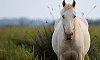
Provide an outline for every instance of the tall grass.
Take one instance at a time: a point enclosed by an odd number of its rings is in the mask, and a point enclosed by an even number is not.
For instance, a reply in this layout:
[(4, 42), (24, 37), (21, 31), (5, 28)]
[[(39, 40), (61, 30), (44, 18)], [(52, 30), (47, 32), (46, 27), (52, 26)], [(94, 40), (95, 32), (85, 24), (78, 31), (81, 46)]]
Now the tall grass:
[[(51, 45), (53, 30), (53, 26), (44, 26), (42, 27), (33, 27), (19, 28), (21, 27), (13, 28), (1, 27), (0, 30), (0, 58), (4, 60), (6, 59), (9, 60), (32, 60), (34, 59), (33, 56), (33, 44), (34, 46), (34, 57), (36, 57), (35, 59), (40, 60), (42, 56), (42, 60), (44, 59), (44, 50), (45, 52), (45, 60), (57, 60), (57, 56), (56, 55), (52, 49), (52, 43)], [(100, 40), (99, 42), (100, 38), (100, 30), (99, 26), (95, 27), (96, 26), (91, 26), (89, 29), (90, 34), (91, 38), (91, 46), (89, 51), (88, 54), (86, 54), (85, 60), (100, 60), (100, 44), (99, 46)]]

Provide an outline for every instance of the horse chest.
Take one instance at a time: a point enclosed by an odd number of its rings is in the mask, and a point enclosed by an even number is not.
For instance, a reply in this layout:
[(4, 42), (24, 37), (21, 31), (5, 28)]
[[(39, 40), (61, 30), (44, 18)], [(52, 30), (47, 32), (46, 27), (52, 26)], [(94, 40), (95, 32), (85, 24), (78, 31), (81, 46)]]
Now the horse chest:
[(61, 44), (60, 47), (61, 49), (66, 51), (67, 50), (75, 50), (79, 48), (76, 44), (75, 41), (71, 40), (72, 41), (68, 41), (64, 40)]
[(80, 52), (79, 47), (74, 43), (76, 42), (68, 41), (64, 41), (59, 47), (60, 53), (62, 56), (68, 58), (69, 57), (70, 59), (71, 56), (75, 58), (79, 55), (79, 50)]

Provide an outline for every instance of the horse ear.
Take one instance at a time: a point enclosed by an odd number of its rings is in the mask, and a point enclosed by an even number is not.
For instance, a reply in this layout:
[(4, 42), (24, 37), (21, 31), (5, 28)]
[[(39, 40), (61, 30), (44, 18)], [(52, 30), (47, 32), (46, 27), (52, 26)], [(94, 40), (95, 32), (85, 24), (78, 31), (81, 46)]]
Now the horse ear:
[(73, 7), (75, 7), (76, 4), (75, 0), (73, 0), (73, 5), (72, 3)]
[(63, 6), (63, 8), (66, 4), (65, 0), (64, 0), (62, 4)]

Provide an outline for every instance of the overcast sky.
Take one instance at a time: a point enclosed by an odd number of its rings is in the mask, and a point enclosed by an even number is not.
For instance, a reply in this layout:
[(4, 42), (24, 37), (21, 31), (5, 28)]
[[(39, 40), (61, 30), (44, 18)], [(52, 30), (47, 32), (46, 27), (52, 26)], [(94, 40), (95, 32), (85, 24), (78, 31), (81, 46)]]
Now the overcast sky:
[[(62, 1), (64, 0), (0, 0), (0, 19), (5, 18), (17, 18), (24, 17), (32, 19), (37, 19), (39, 18), (44, 19), (48, 18), (49, 19), (54, 19), (52, 18), (56, 19), (60, 17), (60, 12), (63, 7), (62, 6)], [(75, 0), (76, 2), (76, 8), (75, 8), (76, 10), (76, 14), (79, 16), (83, 15), (81, 13), (83, 12), (85, 15), (82, 17), (86, 18), (86, 16), (92, 9), (92, 11), (88, 16), (88, 18), (92, 18), (95, 19), (100, 18), (100, 0)], [(65, 0), (67, 4), (68, 3), (72, 3), (74, 1), (72, 0)], [(51, 17), (50, 13), (50, 12), (51, 9), (51, 11), (53, 13)], [(97, 6), (94, 10), (93, 7), (95, 6)], [(49, 5), (50, 10), (47, 7), (47, 5), (48, 7)], [(58, 7), (60, 4), (60, 8)], [(53, 7), (53, 11), (52, 10)]]

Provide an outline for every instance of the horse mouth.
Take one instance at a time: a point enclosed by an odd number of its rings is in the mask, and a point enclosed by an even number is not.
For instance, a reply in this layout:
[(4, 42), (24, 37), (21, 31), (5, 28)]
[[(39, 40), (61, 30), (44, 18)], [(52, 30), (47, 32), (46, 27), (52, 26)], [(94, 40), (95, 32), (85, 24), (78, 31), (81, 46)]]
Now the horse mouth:
[(71, 38), (67, 38), (67, 40), (71, 40)]

